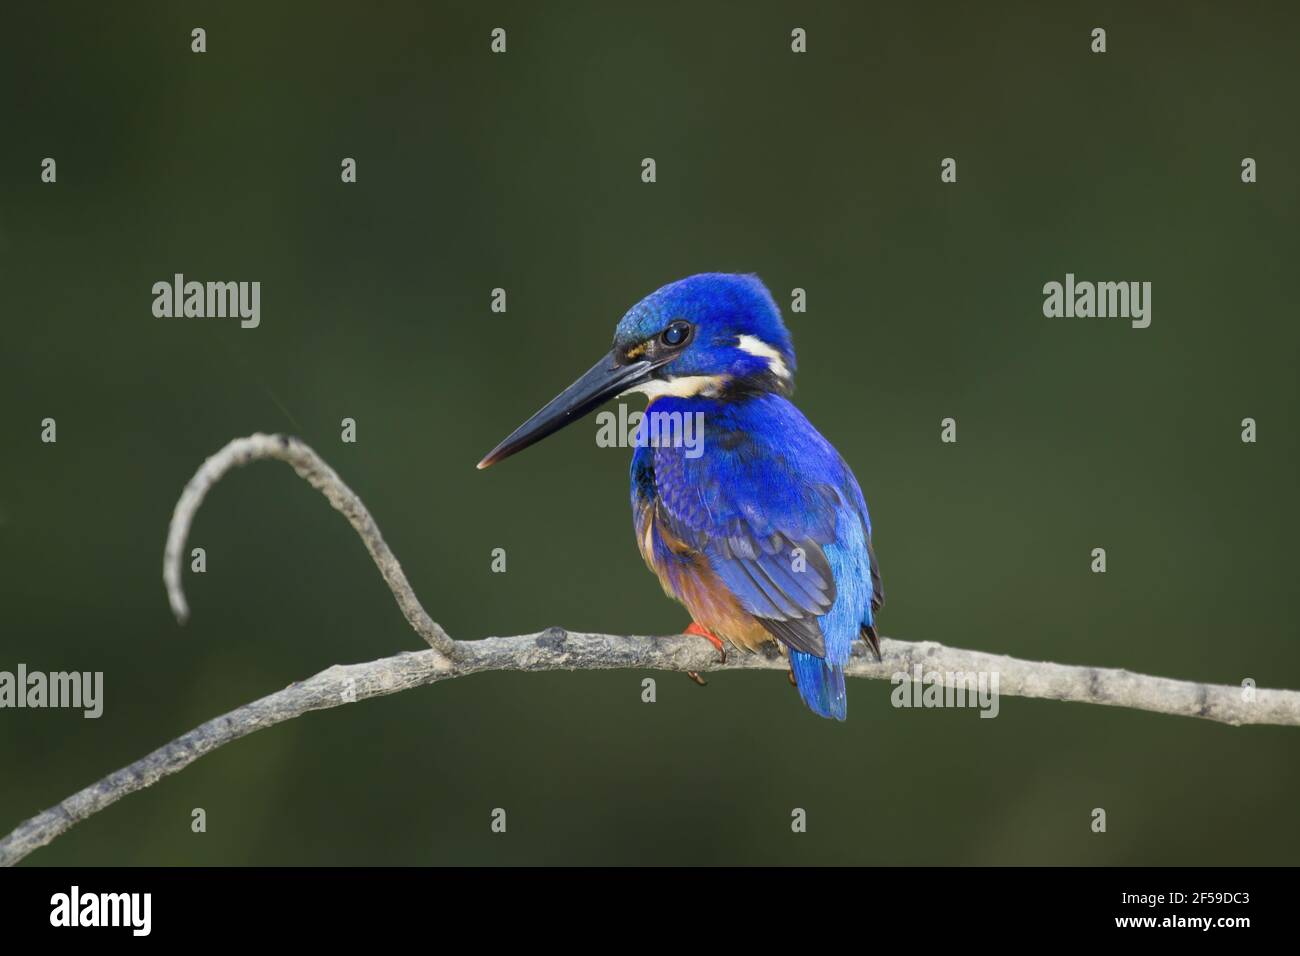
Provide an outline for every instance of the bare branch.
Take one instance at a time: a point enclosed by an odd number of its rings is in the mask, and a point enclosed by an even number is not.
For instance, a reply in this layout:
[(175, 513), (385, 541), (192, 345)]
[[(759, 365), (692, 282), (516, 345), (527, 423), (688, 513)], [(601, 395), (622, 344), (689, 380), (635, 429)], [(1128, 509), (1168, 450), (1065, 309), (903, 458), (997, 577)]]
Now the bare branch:
[[(23, 823), (0, 842), (0, 865), (11, 865), (124, 796), (177, 772), (222, 745), (304, 714), (484, 671), (523, 671), (632, 669), (689, 672), (787, 669), (781, 653), (732, 653), (726, 663), (719, 662), (712, 647), (699, 638), (678, 635), (659, 638), (576, 633), (557, 628), (526, 635), (454, 642), (424, 611), (362, 502), (310, 448), (292, 439), (257, 434), (231, 443), (205, 463), (186, 488), (176, 509), (168, 538), (164, 574), (174, 610), (182, 621), (187, 611), (180, 584), (180, 557), (192, 518), (208, 489), (233, 466), (266, 457), (287, 461), (345, 515), (362, 538), (410, 623), (434, 649), (407, 653), (366, 663), (335, 666), (206, 723)], [(958, 674), (998, 675), (998, 694), (1115, 706), (1228, 723), (1300, 726), (1300, 692), (1195, 683), (1136, 674), (1123, 670), (1034, 662), (927, 642), (911, 643), (884, 638), (881, 662), (875, 662), (858, 646), (846, 672), (851, 676), (905, 682), (923, 673), (924, 679), (955, 687)]]
[[(81, 821), (123, 797), (177, 771), (224, 744), (307, 713), (485, 671), (607, 670), (612, 669), (714, 672), (751, 669), (786, 670), (782, 655), (736, 653), (720, 664), (712, 647), (699, 638), (678, 635), (659, 638), (585, 634), (553, 628), (534, 634), (459, 643), (463, 651), (452, 661), (431, 650), (407, 653), (362, 664), (336, 666), (201, 725), (131, 765), (108, 776), (22, 824), (0, 843), (0, 865), (12, 865)], [(902, 674), (910, 680), (919, 664), (924, 674), (937, 673), (946, 685), (955, 673), (998, 673), (1000, 694), (1128, 707), (1174, 715), (1199, 717), (1231, 724), (1300, 724), (1300, 692), (1261, 689), (1248, 702), (1239, 687), (1201, 684), (1146, 676), (1119, 670), (1029, 662), (1008, 657), (946, 647), (931, 642), (913, 643), (882, 639), (883, 662), (855, 655), (847, 670), (854, 677), (886, 679)]]
[(184, 624), (189, 615), (181, 578), (181, 564), (187, 538), (194, 516), (211, 487), (233, 468), (250, 462), (268, 458), (287, 462), (304, 479), (324, 495), (334, 508), (344, 515), (361, 538), (410, 625), (432, 648), (446, 655), (454, 654), (455, 643), (423, 608), (366, 507), (359, 498), (313, 450), (292, 436), (257, 434), (232, 441), (206, 460), (183, 490), (174, 510), (165, 547), (163, 577), (172, 609), (179, 622)]

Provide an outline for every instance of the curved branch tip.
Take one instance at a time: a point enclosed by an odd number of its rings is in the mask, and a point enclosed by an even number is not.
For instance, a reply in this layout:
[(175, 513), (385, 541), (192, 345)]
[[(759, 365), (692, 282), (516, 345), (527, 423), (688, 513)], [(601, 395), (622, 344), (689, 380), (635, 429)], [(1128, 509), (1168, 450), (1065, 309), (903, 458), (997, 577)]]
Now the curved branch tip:
[[(181, 581), (181, 557), (195, 513), (212, 486), (234, 467), (267, 458), (284, 461), (329, 500), (359, 534), (407, 620), (431, 648), (361, 664), (338, 665), (203, 724), (116, 773), (107, 776), (22, 824), (0, 842), (0, 865), (11, 865), (119, 799), (182, 769), (206, 753), (249, 734), (307, 713), (484, 671), (519, 671), (631, 669), (694, 672), (787, 669), (782, 654), (739, 653), (720, 663), (711, 645), (699, 638), (677, 635), (662, 638), (578, 633), (555, 627), (531, 634), (466, 642), (453, 640), (423, 609), (364, 504), (311, 448), (290, 436), (258, 434), (234, 440), (204, 462), (182, 491), (171, 520), (164, 557), (164, 580), (172, 610), (182, 625), (190, 616)], [(929, 642), (911, 643), (881, 637), (882, 661), (871, 659), (858, 647), (845, 672), (854, 677), (930, 683), (931, 673), (946, 688), (970, 674), (996, 675), (1001, 695), (1108, 705), (1228, 723), (1300, 726), (1300, 692), (1197, 683), (1143, 675), (1124, 670), (1029, 661)]]

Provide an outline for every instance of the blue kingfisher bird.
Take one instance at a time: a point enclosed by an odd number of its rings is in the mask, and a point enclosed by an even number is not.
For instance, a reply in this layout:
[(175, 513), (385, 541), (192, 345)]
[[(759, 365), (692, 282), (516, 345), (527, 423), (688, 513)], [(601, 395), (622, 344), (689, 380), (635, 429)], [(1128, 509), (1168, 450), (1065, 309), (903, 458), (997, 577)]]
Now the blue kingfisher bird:
[[(875, 618), (884, 598), (866, 503), (855, 476), (838, 452), (790, 401), (796, 364), (792, 341), (770, 292), (754, 274), (699, 274), (662, 287), (632, 307), (617, 324), (611, 351), (486, 455), (477, 468), (488, 467), (576, 421), (611, 398), (638, 391), (649, 398), (631, 463), (631, 501), (638, 549), (668, 595), (685, 605), (694, 620), (686, 632), (709, 639), (725, 660), (725, 643), (755, 651), (775, 639), (788, 650), (791, 677), (808, 708), (822, 716), (844, 720), (847, 710), (844, 669), (854, 640), (861, 637), (880, 660)], [(660, 440), (650, 423), (675, 413), (703, 424), (702, 444), (688, 449), (680, 442)]]

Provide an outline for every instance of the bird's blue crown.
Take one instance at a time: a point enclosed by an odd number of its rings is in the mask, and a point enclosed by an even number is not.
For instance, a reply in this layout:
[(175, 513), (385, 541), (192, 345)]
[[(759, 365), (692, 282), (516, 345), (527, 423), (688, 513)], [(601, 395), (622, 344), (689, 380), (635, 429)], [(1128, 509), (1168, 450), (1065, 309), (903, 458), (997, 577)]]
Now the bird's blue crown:
[[(678, 353), (654, 373), (659, 393), (680, 393), (694, 381), (699, 388), (738, 388), (791, 392), (796, 364), (792, 341), (772, 295), (756, 275), (704, 272), (661, 287), (631, 308), (616, 326), (614, 352), (630, 360), (664, 354), (669, 347)], [(688, 338), (679, 343), (675, 340), (684, 335)]]

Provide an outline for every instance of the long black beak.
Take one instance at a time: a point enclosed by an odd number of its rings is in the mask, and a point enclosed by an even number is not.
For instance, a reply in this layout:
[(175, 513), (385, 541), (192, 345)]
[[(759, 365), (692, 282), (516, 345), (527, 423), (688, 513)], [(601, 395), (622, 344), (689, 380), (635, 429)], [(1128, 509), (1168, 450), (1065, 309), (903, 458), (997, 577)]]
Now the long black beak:
[(476, 467), (483, 469), (516, 453), (583, 417), (609, 399), (648, 380), (655, 364), (642, 360), (620, 365), (613, 351), (516, 429), (481, 460)]

